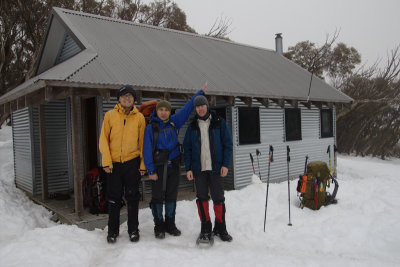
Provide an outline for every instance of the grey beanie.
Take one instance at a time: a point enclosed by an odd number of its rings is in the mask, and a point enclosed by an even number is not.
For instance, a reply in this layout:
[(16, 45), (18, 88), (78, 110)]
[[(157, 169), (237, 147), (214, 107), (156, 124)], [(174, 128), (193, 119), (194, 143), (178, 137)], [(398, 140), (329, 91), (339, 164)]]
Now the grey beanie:
[(204, 95), (200, 95), (196, 97), (193, 102), (194, 103), (194, 107), (203, 105), (207, 105), (207, 108), (209, 108), (209, 104), (207, 99)]

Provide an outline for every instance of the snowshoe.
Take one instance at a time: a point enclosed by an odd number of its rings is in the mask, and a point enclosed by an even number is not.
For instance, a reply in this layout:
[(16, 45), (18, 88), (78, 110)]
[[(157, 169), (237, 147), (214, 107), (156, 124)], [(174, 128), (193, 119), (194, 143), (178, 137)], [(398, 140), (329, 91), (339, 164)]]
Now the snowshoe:
[(217, 236), (223, 241), (227, 242), (231, 242), (232, 240), (232, 236), (227, 232), (225, 223), (223, 223), (215, 222), (215, 225), (213, 230), (213, 234), (216, 236)]
[(196, 244), (197, 246), (202, 245), (207, 245), (212, 246), (214, 242), (214, 236), (212, 232), (208, 233), (200, 233), (196, 241)]
[(231, 235), (230, 235), (226, 232), (222, 233), (216, 233), (215, 235), (219, 237), (222, 241), (231, 242), (233, 238), (232, 237)]

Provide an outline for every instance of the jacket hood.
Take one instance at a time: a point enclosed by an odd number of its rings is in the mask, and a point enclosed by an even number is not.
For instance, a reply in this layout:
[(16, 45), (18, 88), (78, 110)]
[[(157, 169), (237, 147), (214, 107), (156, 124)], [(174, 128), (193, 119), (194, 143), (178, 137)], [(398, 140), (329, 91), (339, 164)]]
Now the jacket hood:
[[(163, 120), (161, 120), (158, 116), (157, 118), (156, 109), (155, 110), (154, 108), (153, 113), (150, 118), (150, 122), (155, 122), (159, 123), (159, 125), (165, 124)], [(170, 117), (169, 120), (170, 122)]]

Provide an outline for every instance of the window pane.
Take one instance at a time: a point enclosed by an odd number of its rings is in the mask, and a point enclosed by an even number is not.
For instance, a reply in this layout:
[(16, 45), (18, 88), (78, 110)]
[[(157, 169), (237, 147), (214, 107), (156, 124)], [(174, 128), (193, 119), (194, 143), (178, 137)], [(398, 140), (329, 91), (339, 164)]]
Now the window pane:
[(218, 115), (224, 119), (225, 121), (226, 119), (226, 108), (224, 107), (220, 108), (216, 108), (214, 109)]
[(255, 144), (260, 143), (260, 129), (259, 108), (238, 108), (239, 116), (239, 145), (248, 144)]
[(333, 137), (333, 115), (332, 110), (321, 110), (321, 137)]
[(295, 108), (291, 109), (285, 109), (285, 123), (286, 141), (302, 140), (301, 129), (301, 113), (299, 108)]

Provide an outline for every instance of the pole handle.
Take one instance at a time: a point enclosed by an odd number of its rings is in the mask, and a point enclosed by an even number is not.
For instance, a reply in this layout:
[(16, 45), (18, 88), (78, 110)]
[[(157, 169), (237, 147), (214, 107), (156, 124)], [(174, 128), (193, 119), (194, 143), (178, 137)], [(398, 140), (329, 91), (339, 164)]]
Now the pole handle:
[(269, 161), (272, 162), (273, 162), (273, 155), (274, 149), (272, 145), (270, 145), (269, 148), (269, 155), (270, 153)]
[(290, 149), (288, 144), (287, 147), (287, 161), (290, 162)]
[(305, 161), (304, 174), (306, 174), (307, 168), (307, 164), (309, 156), (307, 153), (306, 156), (304, 157), (306, 157)]

